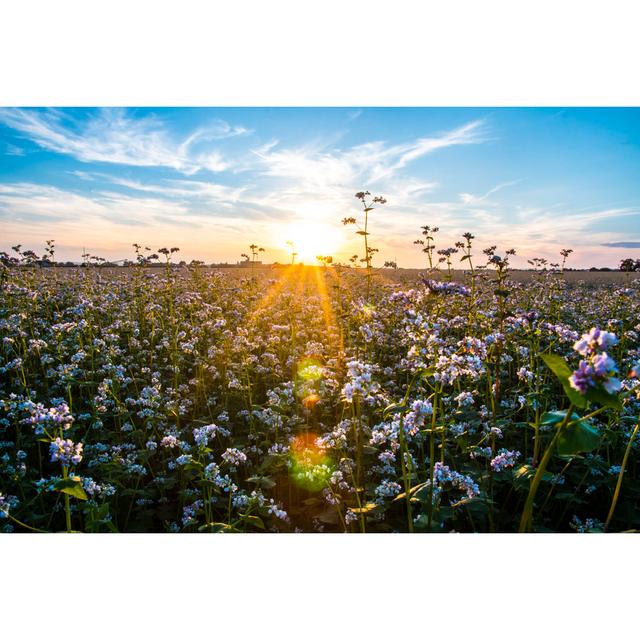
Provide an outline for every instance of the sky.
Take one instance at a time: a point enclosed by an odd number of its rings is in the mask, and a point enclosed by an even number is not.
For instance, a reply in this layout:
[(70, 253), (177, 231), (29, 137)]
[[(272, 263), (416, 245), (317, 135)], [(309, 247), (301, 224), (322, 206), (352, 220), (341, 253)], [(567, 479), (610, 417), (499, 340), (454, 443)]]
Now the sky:
[(616, 266), (622, 258), (640, 256), (640, 108), (310, 108), (0, 108), (0, 250), (9, 251), (16, 243), (40, 253), (48, 239), (56, 240), (56, 259), (80, 261), (83, 251), (112, 260), (133, 259), (133, 242), (153, 248), (179, 246), (177, 259), (235, 263), (253, 242), (264, 248), (261, 260), (287, 262), (292, 241), (299, 259), (312, 264), (316, 255), (330, 255), (343, 262), (355, 253), (363, 257), (362, 237), (340, 221), (347, 216), (362, 219), (361, 204), (353, 195), (363, 189), (388, 200), (369, 213), (370, 244), (379, 249), (374, 267), (392, 259), (401, 267), (425, 267), (425, 256), (415, 244), (423, 225), (440, 227), (436, 243), (439, 250), (451, 246), (466, 232), (474, 233), (479, 262), (482, 248), (497, 244), (497, 253), (516, 248), (515, 266), (526, 267), (529, 259), (543, 257), (555, 262), (561, 249), (573, 248), (569, 267)]

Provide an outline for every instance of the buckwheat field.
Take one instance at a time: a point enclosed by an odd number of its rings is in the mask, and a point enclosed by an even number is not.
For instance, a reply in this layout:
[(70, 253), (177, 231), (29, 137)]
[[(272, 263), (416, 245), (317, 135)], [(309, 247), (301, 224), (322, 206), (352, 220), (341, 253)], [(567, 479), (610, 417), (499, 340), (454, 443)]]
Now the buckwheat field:
[(589, 274), (564, 271), (571, 252), (564, 250), (554, 266), (535, 260), (531, 272), (510, 272), (511, 248), (479, 248), (469, 232), (452, 248), (437, 247), (437, 229), (425, 226), (418, 244), (424, 253), (425, 270), (375, 269), (368, 239), (368, 213), (386, 202), (361, 191), (362, 219), (344, 219), (344, 224), (358, 224), (365, 257), (343, 265), (321, 256), (322, 266), (255, 264), (255, 253), (242, 268), (215, 269), (196, 262), (178, 267), (174, 249), (162, 249), (162, 267), (139, 245), (132, 265), (108, 268), (95, 259), (73, 268), (56, 265), (51, 242), (47, 261), (17, 246), (14, 258), (4, 253), (0, 294), (0, 526), (4, 532), (593, 532), (634, 530), (640, 526), (638, 468), (640, 281), (620, 272), (598, 282)]

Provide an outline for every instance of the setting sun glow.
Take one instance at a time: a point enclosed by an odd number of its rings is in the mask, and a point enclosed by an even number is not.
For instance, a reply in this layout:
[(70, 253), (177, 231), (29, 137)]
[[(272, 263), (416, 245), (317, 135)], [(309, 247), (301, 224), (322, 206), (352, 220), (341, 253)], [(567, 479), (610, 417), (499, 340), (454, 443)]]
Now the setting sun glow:
[(339, 248), (342, 240), (340, 227), (335, 227), (314, 221), (304, 220), (298, 220), (287, 226), (283, 234), (282, 243), (282, 248), (287, 251), (290, 259), (292, 250), (296, 253), (296, 262), (315, 263), (318, 255), (334, 255)]

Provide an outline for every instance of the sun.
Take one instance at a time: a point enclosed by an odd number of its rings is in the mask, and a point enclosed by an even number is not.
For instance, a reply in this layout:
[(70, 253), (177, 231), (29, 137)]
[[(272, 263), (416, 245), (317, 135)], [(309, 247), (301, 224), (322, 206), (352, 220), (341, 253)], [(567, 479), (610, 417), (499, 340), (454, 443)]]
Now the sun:
[(319, 222), (306, 220), (298, 220), (287, 226), (284, 232), (282, 247), (291, 257), (292, 249), (296, 254), (296, 262), (303, 262), (307, 264), (312, 264), (316, 262), (316, 257), (320, 255), (325, 256), (335, 254), (339, 247), (342, 239), (339, 229)]

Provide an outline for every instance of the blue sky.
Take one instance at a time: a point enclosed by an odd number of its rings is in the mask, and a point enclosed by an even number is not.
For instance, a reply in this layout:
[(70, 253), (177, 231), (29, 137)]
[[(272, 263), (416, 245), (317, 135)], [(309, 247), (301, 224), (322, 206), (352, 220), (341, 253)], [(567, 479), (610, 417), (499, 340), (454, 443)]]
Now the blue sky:
[(354, 192), (365, 189), (387, 197), (388, 203), (371, 214), (372, 243), (380, 249), (376, 261), (396, 259), (401, 267), (423, 267), (423, 257), (413, 244), (424, 224), (440, 227), (439, 249), (453, 244), (465, 230), (475, 234), (479, 249), (495, 243), (501, 249), (516, 248), (520, 266), (533, 257), (557, 258), (560, 248), (574, 248), (573, 266), (616, 265), (621, 257), (640, 256), (640, 109), (584, 108), (242, 108), (26, 109), (0, 108), (0, 249), (19, 243), (37, 251), (49, 237), (56, 240), (59, 258), (78, 260), (83, 249), (110, 259), (131, 258), (133, 241), (153, 247), (180, 246), (182, 259), (236, 261), (252, 241), (266, 247), (265, 261), (286, 260), (286, 240), (293, 240), (302, 258), (310, 262), (315, 255), (329, 253), (342, 260), (360, 251), (359, 238), (340, 222), (343, 217), (359, 214)]

